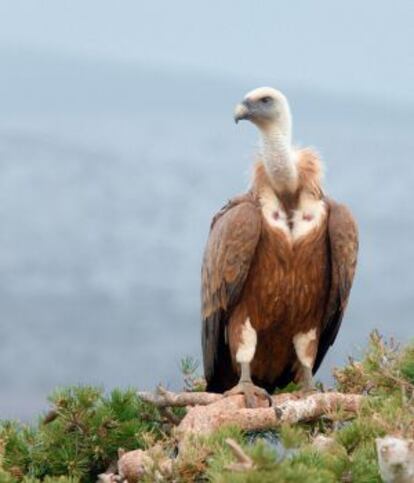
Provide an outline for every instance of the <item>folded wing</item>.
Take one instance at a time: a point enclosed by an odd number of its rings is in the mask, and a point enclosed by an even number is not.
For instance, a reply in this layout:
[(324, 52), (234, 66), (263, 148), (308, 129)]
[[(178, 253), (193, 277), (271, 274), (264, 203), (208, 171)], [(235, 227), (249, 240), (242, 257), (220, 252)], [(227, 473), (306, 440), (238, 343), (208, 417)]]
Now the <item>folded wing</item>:
[(204, 255), (202, 269), (202, 338), (203, 358), (205, 375), (208, 385), (208, 389), (220, 391), (220, 385), (225, 384), (226, 377), (230, 377), (231, 365), (229, 350), (225, 338), (225, 330), (228, 319), (242, 292), (258, 242), (261, 230), (261, 216), (259, 207), (250, 195), (244, 195), (232, 200), (214, 217)]
[(329, 199), (326, 199), (329, 209), (328, 229), (331, 266), (331, 282), (329, 296), (322, 327), (317, 356), (314, 367), (314, 373), (317, 371), (330, 346), (334, 343), (339, 330), (349, 297), (354, 277), (357, 262), (358, 246), (358, 232), (356, 223), (348, 208)]

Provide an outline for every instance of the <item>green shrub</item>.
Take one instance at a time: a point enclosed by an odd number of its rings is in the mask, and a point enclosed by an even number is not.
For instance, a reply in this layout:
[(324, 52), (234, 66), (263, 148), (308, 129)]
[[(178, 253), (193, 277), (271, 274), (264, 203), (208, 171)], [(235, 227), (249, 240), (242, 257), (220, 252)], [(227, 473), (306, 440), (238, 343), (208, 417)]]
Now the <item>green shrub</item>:
[[(268, 482), (329, 483), (339, 481), (366, 483), (380, 482), (375, 445), (375, 437), (396, 433), (414, 439), (414, 343), (404, 349), (386, 342), (376, 333), (372, 333), (367, 351), (361, 361), (350, 360), (349, 365), (335, 371), (337, 390), (366, 394), (366, 401), (354, 419), (340, 423), (326, 419), (313, 423), (282, 426), (276, 430), (244, 434), (240, 429), (225, 427), (210, 437), (193, 438), (186, 454), (176, 461), (171, 478), (176, 481), (251, 482)], [(159, 442), (162, 453), (168, 456), (173, 455), (177, 445), (170, 431), (171, 426), (154, 407), (141, 401), (133, 390), (116, 390), (107, 395), (99, 388), (85, 386), (64, 388), (56, 391), (50, 398), (52, 411), (32, 426), (13, 421), (0, 422), (0, 483), (36, 483), (42, 481), (49, 483), (80, 483), (96, 481), (96, 477), (116, 460), (119, 447), (127, 450), (145, 448)], [(235, 440), (252, 459), (253, 468), (240, 472), (230, 468), (236, 460), (225, 439), (230, 437)], [(189, 390), (202, 390), (203, 382), (196, 374), (197, 364), (187, 357), (182, 364), (185, 387)], [(320, 434), (333, 438), (333, 445), (325, 452), (318, 451), (312, 444), (314, 438)], [(176, 409), (175, 416), (183, 415), (183, 409)]]

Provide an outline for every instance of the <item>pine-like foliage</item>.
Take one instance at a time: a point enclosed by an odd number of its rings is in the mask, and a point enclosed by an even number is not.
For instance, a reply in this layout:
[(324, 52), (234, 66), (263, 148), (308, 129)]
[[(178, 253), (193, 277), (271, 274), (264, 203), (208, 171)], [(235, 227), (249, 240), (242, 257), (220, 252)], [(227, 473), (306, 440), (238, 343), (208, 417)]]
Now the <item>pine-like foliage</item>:
[[(76, 481), (96, 481), (96, 475), (105, 470), (111, 462), (116, 461), (118, 448), (131, 449), (143, 448), (146, 435), (150, 432), (160, 438), (162, 429), (160, 414), (151, 406), (143, 403), (132, 390), (123, 391), (115, 390), (106, 397), (101, 389), (85, 386), (68, 388), (56, 391), (50, 399), (54, 409), (35, 426), (30, 426), (15, 422), (4, 421), (0, 427), (0, 438), (2, 454), (0, 482), (7, 481), (4, 475), (6, 469), (10, 476), (20, 480), (23, 476), (42, 479), (46, 476), (56, 476), (65, 475), (71, 477)], [(70, 480), (59, 480), (60, 483), (65, 483)]]
[[(372, 333), (367, 351), (361, 361), (350, 360), (346, 366), (335, 371), (336, 387), (342, 392), (365, 394), (366, 402), (355, 418), (345, 422), (340, 414), (313, 423), (284, 426), (274, 431), (245, 434), (237, 428), (225, 427), (210, 437), (196, 438), (185, 454), (174, 461), (172, 473), (166, 477), (167, 481), (189, 482), (196, 481), (263, 483), (269, 482), (328, 483), (342, 481), (361, 483), (381, 483), (374, 438), (393, 433), (406, 438), (414, 438), (414, 344), (403, 349), (392, 343), (387, 343), (376, 333)], [(96, 481), (96, 477), (117, 459), (118, 448), (131, 449), (144, 448), (158, 443), (165, 457), (173, 456), (175, 442), (163, 417), (157, 410), (139, 400), (133, 390), (121, 391), (117, 390), (108, 395), (93, 387), (73, 387), (56, 391), (50, 399), (53, 411), (33, 426), (7, 421), (0, 423), (0, 483), (8, 483), (44, 481), (48, 483), (79, 483)], [(254, 462), (254, 466), (249, 470), (237, 472), (228, 468), (235, 458), (224, 440), (229, 437), (237, 441)], [(200, 390), (202, 384), (195, 374), (197, 364), (185, 358), (182, 368), (186, 390)], [(313, 441), (318, 434), (333, 438), (334, 444), (328, 452), (317, 451)], [(174, 415), (179, 416), (183, 411), (176, 410)]]

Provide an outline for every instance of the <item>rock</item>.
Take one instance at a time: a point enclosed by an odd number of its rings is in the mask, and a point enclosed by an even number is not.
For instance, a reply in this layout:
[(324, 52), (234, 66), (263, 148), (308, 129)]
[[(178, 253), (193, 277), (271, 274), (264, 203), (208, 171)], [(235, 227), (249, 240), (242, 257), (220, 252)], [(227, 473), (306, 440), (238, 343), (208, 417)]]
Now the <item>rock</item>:
[(123, 453), (118, 462), (118, 471), (121, 478), (126, 480), (130, 483), (136, 483), (142, 479), (146, 475), (150, 474), (153, 469), (154, 463), (153, 459), (144, 451), (139, 449)]
[(389, 436), (376, 439), (376, 445), (381, 476), (385, 483), (414, 483), (414, 440), (409, 440), (397, 437)]

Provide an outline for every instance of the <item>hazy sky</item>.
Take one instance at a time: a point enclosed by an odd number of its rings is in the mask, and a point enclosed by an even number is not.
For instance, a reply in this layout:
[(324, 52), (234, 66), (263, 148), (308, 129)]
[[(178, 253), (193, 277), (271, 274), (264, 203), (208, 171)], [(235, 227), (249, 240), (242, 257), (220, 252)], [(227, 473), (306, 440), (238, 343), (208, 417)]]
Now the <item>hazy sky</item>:
[(108, 59), (130, 59), (152, 64), (197, 69), (215, 75), (224, 74), (244, 78), (251, 77), (261, 83), (291, 83), (335, 91), (400, 101), (414, 103), (414, 27), (414, 0), (348, 0), (344, 2), (329, 0), (264, 1), (242, 0), (211, 0), (207, 1), (183, 0), (166, 1), (108, 0), (0, 0), (0, 48), (21, 47), (28, 49), (44, 49)]

